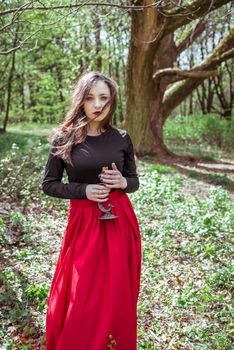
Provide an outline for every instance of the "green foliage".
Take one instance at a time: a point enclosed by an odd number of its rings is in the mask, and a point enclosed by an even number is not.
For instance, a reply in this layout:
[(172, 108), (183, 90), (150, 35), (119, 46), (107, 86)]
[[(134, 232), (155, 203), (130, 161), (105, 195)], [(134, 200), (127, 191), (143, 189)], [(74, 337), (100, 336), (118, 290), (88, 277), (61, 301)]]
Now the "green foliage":
[[(41, 162), (40, 151), (41, 153), (44, 146), (40, 142), (34, 144), (33, 153), (28, 153), (22, 156), (21, 151), (17, 145), (13, 142), (11, 149), (6, 153), (5, 157), (1, 159), (0, 164), (0, 180), (2, 191), (2, 195), (6, 198), (10, 198), (13, 200), (21, 200), (25, 205), (29, 204), (32, 200), (38, 200), (38, 184), (40, 183), (40, 179), (41, 173), (43, 166)], [(28, 149), (32, 151), (32, 142), (29, 138), (27, 145)]]
[[(163, 175), (156, 170), (152, 171), (152, 166), (146, 166), (140, 163), (140, 190), (131, 196), (138, 219), (139, 218), (142, 236), (143, 256), (142, 286), (139, 304), (139, 321), (140, 325), (139, 334), (143, 350), (148, 344), (152, 344), (148, 349), (164, 349), (166, 340), (172, 349), (188, 347), (195, 349), (229, 349), (231, 345), (231, 336), (228, 330), (232, 316), (230, 307), (232, 295), (233, 275), (233, 268), (231, 262), (231, 233), (234, 227), (234, 209), (229, 193), (220, 187), (212, 189), (202, 197), (196, 191), (196, 180), (187, 179), (182, 182), (180, 177)], [(186, 193), (184, 183), (194, 189), (194, 193)], [(209, 314), (209, 322), (207, 322), (207, 314)]]
[(178, 115), (173, 118), (169, 118), (166, 123), (164, 128), (165, 140), (165, 144), (182, 145), (186, 146), (190, 144), (197, 148), (199, 144), (203, 144), (208, 145), (211, 147), (215, 146), (221, 148), (229, 150), (233, 150), (234, 119), (228, 120), (219, 119), (216, 115), (192, 115), (186, 116)]
[[(120, 95), (125, 96), (125, 72), (130, 32), (130, 18), (127, 14), (119, 16), (119, 10), (115, 8), (95, 7), (95, 17), (89, 6), (82, 6), (77, 9), (69, 9), (61, 11), (24, 11), (20, 13), (20, 23), (12, 21), (12, 15), (2, 17), (2, 27), (6, 26), (1, 44), (1, 51), (6, 51), (14, 45), (14, 33), (18, 32), (18, 43), (25, 43), (16, 53), (16, 65), (13, 75), (10, 109), (10, 123), (27, 122), (57, 123), (65, 117), (76, 78), (85, 70), (98, 70), (110, 75), (118, 81)], [(0, 70), (2, 81), (7, 82), (11, 66), (10, 61), (11, 55), (0, 55), (1, 66)], [(0, 105), (3, 112), (0, 117), (2, 123), (6, 109), (6, 101), (7, 89), (3, 84), (4, 89), (0, 89)], [(120, 123), (123, 107), (120, 103), (116, 114), (116, 122)], [(43, 6), (52, 6), (52, 1), (44, 1)], [(15, 7), (19, 6), (19, 2), (12, 1), (11, 6)], [(100, 29), (96, 18), (99, 13)], [(70, 4), (67, 0), (63, 0), (63, 5)], [(28, 33), (34, 33), (28, 40)], [(97, 42), (99, 34), (101, 41)]]
[(32, 300), (38, 304), (38, 308), (39, 310), (43, 310), (45, 307), (46, 298), (47, 298), (49, 291), (50, 287), (48, 284), (44, 283), (43, 283), (39, 285), (38, 284), (31, 286), (27, 287), (25, 290), (26, 297), (27, 297)]
[(0, 246), (1, 244), (5, 244), (7, 243), (6, 232), (6, 226), (4, 222), (2, 217), (0, 215)]
[(179, 171), (176, 169), (165, 165), (159, 164), (154, 164), (150, 166), (147, 169), (148, 172), (151, 172), (155, 170), (160, 174), (165, 174), (176, 173)]

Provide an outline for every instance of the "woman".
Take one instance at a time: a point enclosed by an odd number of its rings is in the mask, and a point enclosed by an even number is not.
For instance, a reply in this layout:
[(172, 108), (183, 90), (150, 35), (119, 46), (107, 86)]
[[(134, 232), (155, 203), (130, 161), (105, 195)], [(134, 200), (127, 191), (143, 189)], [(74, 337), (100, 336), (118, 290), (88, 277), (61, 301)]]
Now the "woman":
[[(79, 78), (67, 116), (51, 140), (52, 144), (45, 169), (42, 188), (46, 195), (70, 200), (67, 224), (49, 295), (46, 322), (46, 350), (135, 350), (137, 346), (137, 302), (140, 285), (141, 255), (141, 238), (137, 219), (127, 193), (135, 192), (139, 187), (132, 142), (128, 133), (124, 130), (112, 127), (111, 119), (117, 105), (117, 84), (110, 78), (98, 72), (89, 72), (84, 74)], [(111, 204), (111, 214), (118, 216), (113, 219), (100, 219), (109, 209)], [(65, 184), (61, 180), (65, 168), (67, 173), (69, 182)], [(109, 169), (102, 171), (103, 165)]]

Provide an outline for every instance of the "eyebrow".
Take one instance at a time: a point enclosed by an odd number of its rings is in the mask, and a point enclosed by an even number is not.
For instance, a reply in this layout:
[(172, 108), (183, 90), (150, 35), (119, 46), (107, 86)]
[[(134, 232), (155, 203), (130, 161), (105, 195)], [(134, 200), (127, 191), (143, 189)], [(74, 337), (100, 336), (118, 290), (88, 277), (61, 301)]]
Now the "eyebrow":
[[(99, 96), (105, 96), (103, 95), (108, 96), (108, 94), (102, 93), (103, 94), (99, 94)], [(89, 93), (88, 96), (90, 95), (93, 96), (93, 94), (91, 93)]]

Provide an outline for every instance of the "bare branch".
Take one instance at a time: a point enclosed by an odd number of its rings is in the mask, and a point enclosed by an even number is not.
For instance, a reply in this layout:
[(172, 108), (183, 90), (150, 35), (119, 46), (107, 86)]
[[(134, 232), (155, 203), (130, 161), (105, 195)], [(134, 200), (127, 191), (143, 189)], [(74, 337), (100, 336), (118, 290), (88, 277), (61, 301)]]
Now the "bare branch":
[(7, 55), (15, 51), (16, 51), (22, 47), (26, 41), (30, 39), (30, 38), (34, 36), (39, 32), (40, 32), (41, 29), (37, 30), (37, 31), (32, 33), (26, 38), (18, 45), (7, 51), (0, 51), (0, 55)]
[[(77, 9), (73, 10), (75, 9), (72, 10), (58, 18), (57, 20), (52, 22), (42, 23), (39, 24), (40, 28), (36, 31), (32, 33), (26, 38), (20, 42), (20, 44), (14, 47), (7, 51), (0, 51), (0, 55), (7, 55), (11, 53), (20, 49), (27, 41), (38, 33), (38, 32), (43, 31), (43, 28), (41, 27), (54, 25), (61, 21), (65, 18), (71, 15), (77, 11)], [(28, 50), (28, 52), (34, 51), (36, 49), (37, 45), (35, 45), (34, 48)], [(22, 21), (17, 21), (14, 23), (18, 23)], [(33, 22), (27, 21), (28, 23), (32, 23)]]
[(158, 80), (165, 76), (176, 76), (186, 78), (203, 78), (214, 77), (218, 75), (218, 72), (216, 71), (205, 71), (193, 69), (191, 70), (182, 70), (178, 68), (164, 68), (166, 69), (161, 69), (156, 72), (153, 76), (153, 79), (158, 79)]
[[(184, 99), (190, 95), (192, 91), (198, 87), (206, 78), (200, 78), (196, 79), (192, 78), (188, 78), (182, 82), (177, 83), (171, 86), (166, 92), (164, 96), (163, 106), (165, 118), (170, 114), (172, 110), (178, 106)], [(206, 71), (211, 69), (215, 69), (219, 64), (228, 59), (234, 57), (234, 27), (228, 34), (228, 35), (221, 40), (219, 44), (208, 57), (203, 60), (199, 65), (195, 65), (193, 69)]]
[(194, 20), (206, 15), (227, 3), (232, 2), (229, 0), (194, 0), (193, 3), (182, 8), (180, 7), (167, 12), (163, 11), (163, 15), (167, 17), (166, 21), (167, 23), (165, 31), (165, 35), (171, 33), (176, 29), (181, 27), (189, 23)]
[(33, 1), (28, 2), (30, 3), (24, 4), (19, 8), (19, 11), (16, 11), (12, 17), (11, 21), (2, 27), (0, 28), (0, 32), (4, 30), (10, 26), (14, 23), (16, 23), (18, 18), (20, 17), (20, 13), (21, 14), (26, 10), (24, 9), (28, 8), (26, 7), (31, 5)]
[[(114, 7), (124, 9), (138, 10), (142, 9), (151, 8), (156, 8), (161, 1), (157, 1), (153, 3), (148, 5), (134, 5), (130, 6), (128, 5), (124, 5), (114, 4), (106, 2), (95, 2), (79, 3), (67, 5), (49, 6), (33, 6), (26, 8), (26, 11), (45, 11), (56, 10), (69, 9), (76, 8), (82, 6), (99, 6)], [(8, 14), (16, 12), (19, 12), (24, 11), (20, 8), (11, 8), (13, 9), (3, 10), (5, 11), (0, 11), (0, 16), (8, 15)]]
[(195, 27), (190, 29), (187, 34), (185, 38), (177, 45), (177, 50), (178, 54), (180, 54), (188, 48), (198, 37), (202, 34), (206, 27), (206, 21), (202, 19), (197, 23)]
[(229, 59), (234, 57), (234, 48), (233, 48), (229, 50), (220, 55), (220, 59), (222, 59), (222, 61)]

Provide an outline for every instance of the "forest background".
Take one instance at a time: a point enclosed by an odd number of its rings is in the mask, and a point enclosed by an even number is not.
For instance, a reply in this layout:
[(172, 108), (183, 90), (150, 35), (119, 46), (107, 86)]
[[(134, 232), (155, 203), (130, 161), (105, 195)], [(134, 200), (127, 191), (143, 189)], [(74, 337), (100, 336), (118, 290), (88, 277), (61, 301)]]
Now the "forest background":
[(46, 302), (50, 284), (66, 222), (67, 202), (47, 197), (41, 192), (40, 186), (49, 147), (47, 137), (64, 117), (68, 108), (72, 89), (78, 76), (85, 70), (98, 70), (111, 76), (119, 85), (118, 107), (113, 119), (114, 126), (127, 129), (133, 140), (141, 186), (138, 192), (130, 195), (140, 223), (143, 242), (143, 259), (142, 284), (139, 305), (139, 349), (230, 350), (233, 339), (232, 329), (233, 311), (231, 307), (232, 277), (231, 245), (233, 229), (233, 179), (234, 165), (233, 152), (234, 48), (233, 3), (227, 0), (137, 1), (73, 1), (1, 1), (0, 16), (0, 180), (1, 186), (0, 213), (1, 270), (0, 281), (1, 321), (0, 339), (3, 349), (43, 349)]

